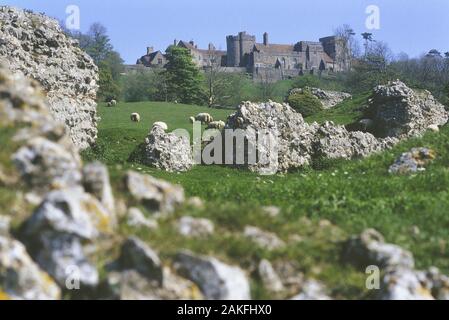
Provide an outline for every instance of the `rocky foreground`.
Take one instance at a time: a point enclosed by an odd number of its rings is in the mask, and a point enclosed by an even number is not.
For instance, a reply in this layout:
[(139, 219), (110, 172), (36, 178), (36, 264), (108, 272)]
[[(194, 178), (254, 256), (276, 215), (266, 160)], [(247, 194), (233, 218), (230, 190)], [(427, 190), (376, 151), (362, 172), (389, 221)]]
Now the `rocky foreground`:
[[(37, 83), (28, 80), (18, 74), (14, 75), (0, 68), (0, 131), (14, 131), (6, 145), (14, 148), (9, 155), (11, 162), (0, 166), (0, 184), (22, 191), (17, 195), (25, 202), (34, 203), (21, 219), (14, 219), (15, 227), (10, 226), (8, 216), (0, 216), (0, 297), (10, 299), (43, 299), (78, 298), (103, 299), (251, 299), (251, 285), (253, 277), (259, 278), (268, 292), (274, 297), (285, 297), (293, 299), (332, 299), (331, 289), (313, 279), (305, 279), (299, 272), (278, 263), (274, 265), (266, 259), (256, 262), (258, 267), (250, 272), (238, 265), (231, 265), (214, 257), (201, 255), (179, 248), (178, 254), (170, 261), (163, 261), (155, 250), (136, 236), (121, 237), (120, 225), (139, 226), (150, 231), (158, 228), (158, 220), (180, 210), (186, 205), (201, 207), (203, 203), (199, 198), (186, 199), (182, 188), (149, 176), (130, 171), (124, 175), (121, 195), (114, 194), (112, 190), (119, 186), (111, 186), (107, 168), (100, 163), (83, 164), (68, 134), (66, 127), (54, 120), (44, 100), (44, 96)], [(401, 248), (385, 242), (382, 236), (372, 229), (344, 241), (343, 261), (365, 268), (371, 264), (382, 269), (381, 287), (374, 298), (383, 299), (447, 299), (449, 295), (449, 278), (440, 274), (436, 268), (425, 271), (415, 271), (413, 255)], [(183, 216), (174, 227), (183, 237), (207, 237), (215, 232), (214, 224), (210, 220)], [(255, 245), (270, 251), (284, 248), (288, 244), (277, 235), (248, 225), (242, 235)], [(259, 208), (274, 219), (279, 213), (277, 207)], [(107, 267), (100, 273), (97, 263), (99, 257), (107, 261)], [(135, 205), (144, 206), (154, 216), (148, 219)]]

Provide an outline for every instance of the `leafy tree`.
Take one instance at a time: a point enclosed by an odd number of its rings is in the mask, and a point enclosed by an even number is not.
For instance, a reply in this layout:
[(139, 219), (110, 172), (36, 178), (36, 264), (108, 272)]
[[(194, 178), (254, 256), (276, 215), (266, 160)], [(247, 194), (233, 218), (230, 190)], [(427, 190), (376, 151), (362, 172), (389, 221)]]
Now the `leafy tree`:
[(182, 103), (191, 104), (203, 104), (206, 96), (202, 86), (203, 82), (203, 77), (199, 69), (192, 60), (192, 57), (187, 49), (174, 46), (172, 46), (167, 49), (167, 61), (166, 69), (163, 75), (166, 79), (167, 94), (168, 98), (173, 101), (176, 100)]

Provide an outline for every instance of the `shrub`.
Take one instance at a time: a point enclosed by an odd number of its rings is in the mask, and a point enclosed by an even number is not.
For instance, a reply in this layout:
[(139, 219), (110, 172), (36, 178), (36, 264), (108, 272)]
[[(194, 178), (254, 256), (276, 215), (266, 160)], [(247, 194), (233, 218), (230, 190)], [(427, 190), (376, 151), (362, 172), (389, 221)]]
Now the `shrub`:
[(295, 93), (290, 95), (287, 99), (287, 101), (291, 107), (295, 109), (296, 111), (300, 113), (305, 117), (313, 115), (323, 110), (322, 104), (318, 98), (314, 96), (311, 92), (307, 90), (303, 90), (302, 92)]

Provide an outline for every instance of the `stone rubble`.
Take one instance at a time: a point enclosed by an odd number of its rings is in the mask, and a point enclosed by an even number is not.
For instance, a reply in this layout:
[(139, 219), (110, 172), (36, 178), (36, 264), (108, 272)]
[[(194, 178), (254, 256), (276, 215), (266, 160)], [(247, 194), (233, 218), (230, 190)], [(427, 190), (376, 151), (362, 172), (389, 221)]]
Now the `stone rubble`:
[(151, 176), (141, 174), (131, 171), (126, 174), (125, 181), (125, 186), (132, 196), (149, 210), (153, 212), (162, 214), (173, 213), (176, 207), (184, 203), (185, 199), (184, 191), (182, 187), (174, 185), (162, 180), (159, 180)]
[(268, 260), (264, 259), (259, 263), (258, 268), (258, 274), (261, 280), (263, 285), (267, 291), (274, 293), (279, 293), (285, 290), (283, 283), (279, 276), (274, 269), (272, 265)]
[(184, 136), (179, 136), (174, 133), (168, 133), (162, 128), (158, 126), (154, 126), (145, 141), (146, 144), (145, 149), (145, 162), (150, 165), (163, 170), (171, 172), (181, 172), (190, 170), (194, 164), (191, 145), (190, 144), (190, 139)]
[(264, 231), (256, 227), (250, 226), (246, 226), (244, 232), (244, 236), (250, 241), (251, 241), (262, 248), (269, 250), (274, 250), (279, 249), (285, 247), (285, 242), (279, 238), (276, 234)]
[(413, 148), (408, 152), (404, 153), (391, 165), (389, 169), (389, 173), (394, 174), (407, 174), (420, 172), (426, 170), (426, 166), (436, 158), (436, 153), (434, 150), (427, 148)]
[(35, 262), (29, 256), (25, 247), (18, 241), (0, 235), (0, 293), (4, 298), (24, 300), (56, 300), (61, 298), (61, 291), (55, 283), (46, 273), (41, 271)]
[(374, 88), (374, 92), (366, 113), (373, 122), (375, 129), (379, 136), (384, 137), (394, 137), (402, 139), (408, 137), (419, 136), (428, 130), (429, 126), (441, 126), (447, 123), (449, 116), (449, 112), (445, 110), (445, 107), (435, 99), (429, 91), (425, 90), (414, 90), (406, 86), (403, 82), (396, 80), (385, 85), (381, 85)]
[(158, 228), (159, 225), (156, 219), (152, 219), (146, 218), (142, 211), (140, 209), (136, 208), (133, 207), (128, 210), (127, 215), (127, 224), (128, 226), (140, 228), (141, 227), (146, 228), (150, 230), (154, 230)]
[(237, 267), (227, 265), (214, 258), (210, 257), (199, 256), (187, 251), (180, 252), (176, 259), (176, 268), (180, 274), (185, 276), (198, 285), (206, 299), (213, 300), (250, 300), (250, 287), (248, 279), (242, 270)]
[(209, 236), (213, 234), (215, 229), (213, 222), (207, 219), (197, 218), (192, 217), (188, 216), (183, 216), (177, 223), (177, 227), (179, 234), (180, 234), (186, 237), (202, 237)]

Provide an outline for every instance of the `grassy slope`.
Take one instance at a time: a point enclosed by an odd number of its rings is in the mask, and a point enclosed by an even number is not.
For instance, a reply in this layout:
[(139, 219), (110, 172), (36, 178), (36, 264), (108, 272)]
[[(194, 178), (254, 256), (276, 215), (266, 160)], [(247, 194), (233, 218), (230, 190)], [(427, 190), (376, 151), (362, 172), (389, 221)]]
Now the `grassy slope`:
[[(368, 227), (374, 227), (383, 233), (388, 241), (405, 247), (413, 252), (420, 268), (435, 265), (449, 273), (448, 247), (449, 207), (449, 128), (445, 127), (439, 134), (429, 132), (421, 139), (414, 139), (404, 142), (390, 151), (357, 161), (336, 161), (322, 164), (319, 170), (309, 168), (286, 175), (260, 177), (249, 172), (215, 166), (208, 167), (198, 166), (188, 173), (178, 174), (162, 172), (140, 164), (134, 164), (127, 161), (129, 155), (143, 140), (152, 122), (160, 120), (168, 122), (171, 130), (178, 127), (189, 128), (188, 117), (202, 111), (210, 112), (218, 119), (225, 119), (230, 110), (211, 110), (207, 108), (156, 103), (140, 103), (136, 104), (121, 104), (116, 108), (110, 109), (100, 106), (99, 111), (102, 118), (99, 128), (98, 148), (85, 153), (85, 159), (90, 160), (97, 158), (106, 162), (110, 167), (113, 180), (117, 179), (125, 169), (132, 168), (183, 185), (189, 196), (199, 196), (209, 201), (205, 211), (191, 211), (192, 215), (205, 216), (215, 220), (219, 230), (210, 241), (192, 240), (187, 241), (175, 233), (172, 228), (173, 218), (168, 219), (157, 232), (150, 233), (142, 231), (140, 235), (169, 257), (178, 247), (190, 248), (200, 252), (211, 253), (250, 268), (252, 258), (266, 257), (274, 261), (287, 259), (294, 261), (305, 274), (325, 281), (336, 296), (348, 298), (361, 297), (366, 293), (363, 288), (365, 281), (363, 272), (341, 264), (338, 259), (339, 247), (338, 241), (349, 235), (357, 233)], [(440, 155), (425, 173), (409, 176), (392, 176), (387, 173), (388, 167), (400, 153), (414, 146), (427, 146), (435, 149)], [(304, 239), (296, 244), (290, 244), (287, 249), (270, 253), (256, 248), (234, 234), (249, 223), (277, 233), (286, 241), (293, 235), (300, 235)], [(358, 116), (356, 110), (367, 97), (357, 97), (351, 102), (347, 102), (312, 119), (317, 121), (334, 120), (339, 123), (348, 123)], [(282, 217), (275, 219), (265, 218), (257, 208), (261, 205), (275, 205), (282, 208)], [(316, 227), (321, 219), (328, 219), (339, 228), (330, 230)], [(135, 111), (140, 112), (144, 119), (139, 125), (129, 122), (129, 114)], [(256, 282), (253, 287), (257, 297), (267, 297)], [(420, 233), (412, 235), (412, 229), (417, 225)]]

